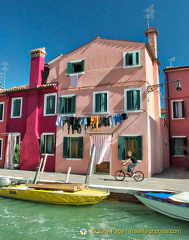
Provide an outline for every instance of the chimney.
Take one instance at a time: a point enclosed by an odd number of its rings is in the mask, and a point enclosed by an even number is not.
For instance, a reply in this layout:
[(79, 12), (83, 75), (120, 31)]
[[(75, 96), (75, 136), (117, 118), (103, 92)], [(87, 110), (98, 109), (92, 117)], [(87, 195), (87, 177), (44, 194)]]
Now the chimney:
[(148, 42), (152, 50), (155, 57), (157, 58), (157, 38), (156, 38), (159, 34), (159, 32), (155, 29), (150, 26), (145, 32), (145, 33), (148, 38)]
[(35, 49), (30, 51), (31, 57), (30, 75), (30, 79), (29, 86), (31, 88), (36, 88), (38, 86), (42, 85), (43, 76), (44, 68), (44, 59), (47, 54), (46, 53), (45, 48), (38, 48), (40, 49)]

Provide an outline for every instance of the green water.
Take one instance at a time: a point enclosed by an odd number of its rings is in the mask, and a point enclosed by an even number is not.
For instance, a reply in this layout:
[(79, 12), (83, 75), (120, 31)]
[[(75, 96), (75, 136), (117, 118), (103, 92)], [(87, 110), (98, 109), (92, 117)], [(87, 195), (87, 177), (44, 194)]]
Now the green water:
[[(165, 239), (169, 240), (180, 239), (188, 239), (189, 231), (189, 222), (177, 220), (164, 216), (149, 209), (143, 205), (105, 201), (95, 205), (87, 206), (65, 206), (44, 204), (8, 199), (0, 198), (0, 239), (5, 240), (47, 240), (94, 239), (109, 239), (124, 239), (135, 240), (139, 239), (154, 240)], [(86, 235), (81, 235), (80, 230), (84, 227), (87, 231)], [(151, 230), (164, 230), (164, 233), (152, 233)], [(179, 229), (179, 233), (167, 233), (167, 231), (174, 231)], [(143, 231), (143, 233), (138, 233), (139, 229)]]

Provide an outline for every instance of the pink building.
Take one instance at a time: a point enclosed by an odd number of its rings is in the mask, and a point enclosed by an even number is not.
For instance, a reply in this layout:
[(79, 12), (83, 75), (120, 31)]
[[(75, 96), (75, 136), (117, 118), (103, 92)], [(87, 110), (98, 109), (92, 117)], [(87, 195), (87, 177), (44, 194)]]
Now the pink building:
[(67, 172), (69, 166), (72, 168), (71, 172), (76, 173), (85, 174), (87, 170), (90, 154), (90, 150), (93, 143), (96, 148), (94, 167), (94, 173), (105, 172), (111, 175), (121, 167), (121, 160), (125, 160), (127, 151), (131, 149), (140, 163), (136, 168), (143, 171), (146, 177), (150, 177), (152, 174), (160, 172), (170, 164), (167, 162), (168, 150), (168, 146), (166, 140), (166, 127), (162, 122), (160, 115), (160, 102), (158, 89), (148, 94), (146, 90), (148, 85), (159, 83), (159, 61), (157, 57), (157, 45), (156, 38), (158, 34), (157, 30), (150, 27), (145, 33), (148, 39), (148, 43), (140, 42), (105, 39), (99, 37), (88, 43), (64, 55), (60, 55), (48, 63), (50, 66), (50, 72), (47, 81), (49, 83), (58, 82), (58, 104), (59, 112), (57, 118), (56, 153), (55, 168), (55, 172)]
[(7, 115), (6, 120), (4, 117), (2, 122), (0, 122), (0, 127), (3, 126), (3, 130), (1, 127), (1, 132), (4, 137), (2, 144), (3, 147), (2, 152), (4, 158), (0, 167), (13, 168), (13, 164), (12, 159), (16, 143), (20, 146), (20, 170), (35, 170), (41, 157), (44, 157), (45, 154), (48, 154), (47, 162), (45, 170), (48, 171), (55, 171), (55, 157), (56, 121), (57, 88), (57, 84), (45, 84), (49, 69), (47, 65), (45, 68), (44, 59), (46, 53), (44, 48), (31, 50), (31, 57), (30, 80), (29, 85), (16, 87), (9, 89), (0, 91), (0, 98), (6, 95), (6, 101), (1, 100), (2, 107), (0, 113), (5, 112)]
[(165, 75), (165, 82), (168, 83), (179, 79), (182, 87), (182, 91), (177, 91), (177, 83), (166, 84), (166, 121), (168, 125), (169, 129), (170, 147), (170, 165), (177, 167), (189, 167), (189, 156), (188, 158), (189, 150), (188, 146), (189, 132), (189, 118), (187, 109), (189, 105), (188, 92), (188, 84), (189, 66), (183, 66), (179, 67), (168, 67), (164, 69)]

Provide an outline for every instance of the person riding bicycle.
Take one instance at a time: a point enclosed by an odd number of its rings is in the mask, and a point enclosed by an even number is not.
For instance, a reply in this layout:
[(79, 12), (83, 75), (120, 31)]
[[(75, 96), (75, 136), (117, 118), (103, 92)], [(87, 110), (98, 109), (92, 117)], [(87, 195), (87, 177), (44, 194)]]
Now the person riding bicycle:
[(126, 161), (121, 164), (126, 165), (127, 162), (132, 161), (132, 162), (128, 167), (128, 173), (132, 174), (133, 177), (135, 173), (134, 172), (133, 168), (138, 165), (137, 159), (132, 155), (132, 151), (129, 150), (127, 153), (127, 160), (124, 160)]

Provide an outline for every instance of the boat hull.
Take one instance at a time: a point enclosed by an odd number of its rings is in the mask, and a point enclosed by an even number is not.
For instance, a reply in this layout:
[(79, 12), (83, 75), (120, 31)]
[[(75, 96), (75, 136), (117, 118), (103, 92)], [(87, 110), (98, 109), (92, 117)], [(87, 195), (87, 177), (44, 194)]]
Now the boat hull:
[(3, 197), (16, 199), (28, 201), (38, 202), (52, 204), (74, 205), (84, 205), (95, 204), (101, 201), (106, 198), (109, 194), (108, 192), (99, 190), (91, 189), (87, 189), (85, 188), (79, 191), (75, 192), (69, 192), (50, 190), (45, 190), (31, 189), (24, 186), (19, 186), (17, 187), (4, 187), (0, 189), (0, 196)]
[(155, 211), (170, 217), (186, 221), (189, 221), (189, 208), (187, 204), (183, 203), (175, 203), (174, 201), (168, 200), (164, 201), (164, 199), (160, 198), (153, 199), (153, 198), (149, 196), (142, 193), (136, 193), (135, 196), (144, 204), (149, 208)]

